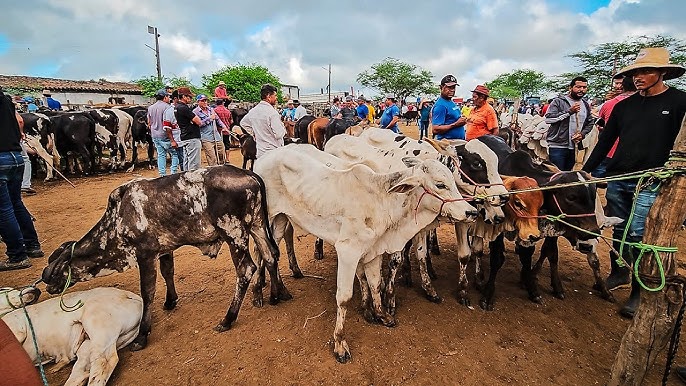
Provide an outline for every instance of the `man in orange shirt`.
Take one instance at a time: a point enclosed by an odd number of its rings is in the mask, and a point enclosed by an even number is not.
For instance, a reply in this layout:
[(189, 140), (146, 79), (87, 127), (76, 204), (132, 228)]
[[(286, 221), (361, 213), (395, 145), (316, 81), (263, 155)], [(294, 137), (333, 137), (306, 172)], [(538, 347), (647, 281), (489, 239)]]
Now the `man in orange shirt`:
[(482, 85), (477, 85), (475, 89), (472, 92), (472, 98), (474, 106), (467, 120), (466, 135), (466, 139), (469, 140), (477, 138), (484, 135), (498, 135), (498, 122), (496, 113), (492, 106), (487, 101), (489, 97), (489, 89)]

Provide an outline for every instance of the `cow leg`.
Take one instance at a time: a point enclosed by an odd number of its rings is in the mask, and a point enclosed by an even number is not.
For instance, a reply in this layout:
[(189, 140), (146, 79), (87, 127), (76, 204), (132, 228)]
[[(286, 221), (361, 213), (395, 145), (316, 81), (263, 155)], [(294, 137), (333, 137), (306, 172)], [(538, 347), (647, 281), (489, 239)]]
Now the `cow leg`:
[[(147, 135), (146, 136), (146, 141), (148, 146), (147, 150), (148, 158), (148, 169), (152, 170), (153, 168), (154, 170), (154, 166), (156, 163), (156, 159), (154, 159), (154, 154), (155, 148), (152, 139), (152, 138), (149, 134)], [(166, 153), (165, 156), (166, 158)]]
[(383, 255), (378, 255), (370, 261), (363, 265), (364, 273), (367, 279), (367, 288), (371, 293), (372, 305), (375, 318), (377, 320), (386, 327), (394, 327), (397, 323), (395, 318), (388, 312), (384, 308), (382, 304), (381, 293), (382, 280), (381, 279), (381, 268), (383, 259)]
[(481, 308), (488, 311), (492, 311), (494, 308), (494, 304), (495, 282), (497, 274), (504, 262), (504, 237), (501, 233), (495, 240), (489, 243), (490, 255), (490, 269), (488, 282), (487, 282), (483, 291), (480, 303)]
[(384, 293), (384, 302), (386, 307), (391, 315), (394, 315), (396, 311), (396, 302), (395, 285), (396, 277), (403, 255), (401, 252), (395, 252), (390, 255), (389, 264), (389, 276), (386, 285)]
[(362, 256), (357, 246), (350, 245), (351, 241), (347, 240), (336, 244), (336, 249), (338, 257), (337, 280), (337, 289), (336, 293), (337, 311), (336, 322), (334, 332), (334, 354), (337, 361), (341, 363), (347, 363), (351, 358), (350, 350), (344, 336), (344, 326), (348, 305), (352, 297), (354, 280), (357, 266)]
[(403, 284), (407, 287), (411, 287), (412, 285), (411, 265), (410, 256), (410, 250), (414, 244), (410, 239), (403, 249), (402, 254), (402, 271)]
[(80, 386), (86, 384), (89, 378), (90, 369), (91, 343), (89, 339), (85, 339), (81, 344), (76, 352), (76, 357), (77, 359), (73, 367), (69, 377), (63, 386)]
[(541, 248), (541, 259), (543, 260), (548, 259), (550, 266), (551, 284), (553, 295), (559, 299), (565, 299), (565, 291), (560, 278), (559, 273), (558, 260), (559, 262), (559, 252), (557, 244), (558, 238), (556, 237), (546, 237)]
[(232, 324), (236, 319), (245, 295), (257, 267), (250, 256), (248, 249), (248, 235), (245, 233), (240, 245), (232, 238), (225, 234), (224, 237), (228, 244), (233, 262), (236, 269), (236, 287), (234, 296), (230, 306), (225, 316), (214, 329), (218, 332), (222, 332), (230, 329)]
[(146, 347), (148, 336), (151, 331), (151, 317), (152, 319), (151, 304), (153, 303), (155, 294), (157, 273), (156, 264), (156, 259), (150, 258), (150, 256), (142, 256), (137, 259), (139, 267), (141, 294), (143, 301), (143, 314), (138, 335), (131, 345), (131, 351), (137, 351)]
[(292, 277), (298, 279), (303, 278), (304, 276), (298, 264), (297, 259), (295, 254), (293, 236), (294, 238), (294, 229), (291, 223), (289, 221), (285, 228), (284, 238), (286, 245), (286, 249), (289, 263), (289, 267), (292, 272)]
[[(426, 266), (427, 272), (431, 280), (437, 280), (438, 276), (435, 271), (433, 267), (431, 254), (427, 252), (425, 252), (426, 260)], [(428, 244), (423, 247), (428, 251)]]
[(88, 385), (99, 386), (105, 386), (107, 382), (114, 370), (119, 360), (116, 347), (116, 340), (102, 352), (97, 352), (100, 350), (96, 350), (94, 345), (91, 351), (89, 378)]
[[(274, 226), (273, 238), (276, 244), (274, 248), (270, 248), (270, 241), (266, 231), (266, 227), (259, 222), (254, 223), (250, 229), (250, 233), (254, 240), (258, 258), (257, 258), (260, 276), (256, 285), (259, 289), (258, 297), (260, 301), (261, 306), (262, 290), (265, 284), (264, 271), (266, 261), (266, 268), (269, 272), (270, 276), (271, 291), (270, 296), (270, 304), (274, 305), (283, 300), (285, 301), (293, 298), (283, 283), (278, 267), (278, 244), (285, 233), (285, 229), (290, 223), (284, 215), (276, 217), (273, 222)], [(255, 305), (255, 293), (253, 302)]]
[(169, 253), (165, 253), (159, 256), (160, 270), (161, 274), (165, 281), (166, 289), (166, 297), (164, 305), (164, 310), (171, 310), (176, 307), (178, 300), (178, 296), (175, 289), (174, 274), (174, 261), (173, 252)]
[(543, 304), (543, 299), (538, 291), (537, 276), (532, 271), (532, 257), (535, 250), (535, 246), (526, 247), (516, 244), (515, 251), (518, 255), (522, 266), (520, 277), (527, 290), (529, 298), (532, 302)]
[(364, 265), (360, 262), (357, 267), (356, 271), (356, 275), (360, 287), (361, 301), (361, 310), (364, 318), (367, 322), (372, 324), (377, 322), (377, 319), (371, 304), (371, 298), (369, 286), (364, 269)]
[(243, 160), (242, 169), (246, 170), (247, 162), (248, 160), (246, 156), (244, 154), (243, 156)]
[(78, 148), (78, 152), (82, 161), (84, 165), (82, 170), (84, 175), (87, 175), (94, 172), (94, 152), (89, 150), (85, 145), (80, 145)]
[(127, 171), (128, 172), (132, 172), (135, 168), (137, 160), (138, 154), (138, 148), (135, 142), (134, 141), (132, 148), (132, 163), (130, 167)]
[[(482, 263), (483, 262), (484, 246), (484, 239), (478, 236), (472, 236), (471, 255), (474, 259), (475, 265), (475, 287), (479, 290), (483, 291), (485, 282), (485, 276)], [(492, 254), (492, 248), (491, 250), (491, 256)], [(492, 270), (492, 265), (491, 266), (491, 272)]]
[(455, 228), (457, 243), (458, 267), (459, 271), (458, 275), (457, 290), (458, 288), (457, 299), (460, 304), (469, 307), (471, 303), (467, 293), (468, 286), (467, 269), (471, 252), (468, 241), (468, 226), (465, 224), (460, 224), (456, 223)]
[(616, 300), (612, 294), (608, 289), (605, 281), (601, 276), (599, 259), (596, 251), (586, 254), (588, 263), (592, 270), (594, 276), (595, 282), (592, 289), (599, 291), (602, 299), (612, 302), (616, 302)]
[(323, 240), (319, 238), (316, 238), (315, 242), (314, 251), (314, 258), (317, 260), (321, 260), (324, 258), (323, 247)]
[(437, 237), (437, 231), (438, 230), (434, 229), (430, 231), (429, 236), (429, 242), (430, 250), (431, 254), (436, 255), (441, 255), (439, 243)]
[(418, 261), (421, 284), (425, 294), (425, 297), (432, 302), (436, 303), (440, 303), (442, 300), (436, 291), (432, 284), (432, 282), (427, 270), (426, 258), (428, 253), (427, 247), (425, 244), (425, 236), (417, 234), (412, 241), (415, 246), (415, 251)]

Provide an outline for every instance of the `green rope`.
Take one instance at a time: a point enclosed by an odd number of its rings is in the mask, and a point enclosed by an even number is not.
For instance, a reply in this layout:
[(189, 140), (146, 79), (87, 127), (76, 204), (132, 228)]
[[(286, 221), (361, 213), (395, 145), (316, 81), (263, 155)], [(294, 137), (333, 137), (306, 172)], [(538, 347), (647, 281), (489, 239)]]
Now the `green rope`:
[(34, 327), (30, 318), (27, 310), (20, 293), (21, 306), (25, 315), (30, 329), (34, 347), (36, 351), (36, 355), (38, 359), (38, 364), (41, 377), (44, 386), (49, 386), (47, 379), (42, 361), (41, 354), (38, 347), (37, 340)]
[[(67, 264), (68, 272), (67, 279), (65, 283), (64, 287), (60, 295), (60, 302), (59, 304), (61, 309), (65, 312), (73, 312), (81, 308), (84, 304), (80, 298), (74, 305), (70, 306), (66, 305), (64, 301), (64, 296), (71, 283), (72, 273), (71, 264)], [(73, 258), (74, 249), (77, 242), (73, 242), (71, 249), (71, 258)]]

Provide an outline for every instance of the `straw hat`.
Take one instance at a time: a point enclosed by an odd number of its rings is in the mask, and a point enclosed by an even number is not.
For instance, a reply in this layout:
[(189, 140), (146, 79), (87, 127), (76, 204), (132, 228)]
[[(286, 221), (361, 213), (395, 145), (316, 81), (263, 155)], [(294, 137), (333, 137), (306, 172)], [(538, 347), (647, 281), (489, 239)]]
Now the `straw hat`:
[(655, 68), (667, 70), (663, 79), (666, 80), (677, 78), (681, 76), (686, 72), (686, 68), (676, 64), (669, 63), (669, 53), (667, 49), (662, 47), (658, 47), (654, 48), (645, 48), (640, 50), (634, 62), (630, 65), (621, 69), (617, 74), (630, 75), (633, 70), (644, 68)]

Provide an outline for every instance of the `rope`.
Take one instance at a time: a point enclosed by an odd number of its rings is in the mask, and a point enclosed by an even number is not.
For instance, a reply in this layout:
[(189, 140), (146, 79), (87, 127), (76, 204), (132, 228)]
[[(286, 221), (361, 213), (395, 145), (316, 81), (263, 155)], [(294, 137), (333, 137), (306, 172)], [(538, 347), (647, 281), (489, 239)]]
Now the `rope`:
[[(64, 287), (60, 295), (60, 308), (65, 312), (73, 312), (81, 308), (84, 304), (80, 298), (75, 304), (71, 306), (67, 305), (64, 301), (64, 296), (71, 283), (72, 274), (71, 265), (69, 262), (67, 265), (68, 270), (67, 279), (65, 283)], [(73, 257), (75, 245), (76, 245), (76, 241), (72, 243), (70, 261)]]

